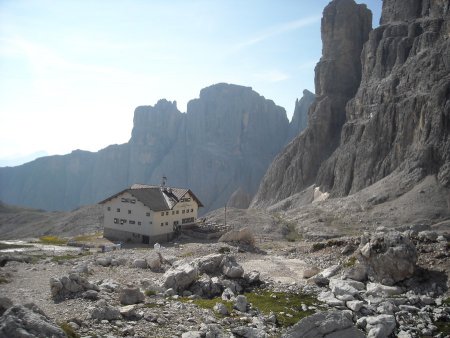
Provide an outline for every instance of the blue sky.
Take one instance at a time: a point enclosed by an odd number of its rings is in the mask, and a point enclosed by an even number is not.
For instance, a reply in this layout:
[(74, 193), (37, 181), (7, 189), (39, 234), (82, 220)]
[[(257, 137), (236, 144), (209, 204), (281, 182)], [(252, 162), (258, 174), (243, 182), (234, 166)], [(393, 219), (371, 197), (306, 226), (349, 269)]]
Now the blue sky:
[[(314, 67), (321, 56), (320, 17), (329, 0), (245, 0), (169, 0), (0, 0), (0, 166), (17, 164), (17, 159), (32, 154), (63, 154), (75, 149), (96, 151), (110, 144), (127, 142), (131, 134), (134, 108), (139, 105), (153, 105), (161, 98), (177, 101), (179, 110), (185, 112), (187, 102), (197, 97), (201, 89), (214, 83), (225, 82), (250, 86), (260, 94), (286, 109), (288, 117), (292, 115), (295, 99), (300, 97), (304, 88), (314, 91)], [(374, 12), (374, 27), (378, 24), (382, 4), (381, 0), (362, 1)]]

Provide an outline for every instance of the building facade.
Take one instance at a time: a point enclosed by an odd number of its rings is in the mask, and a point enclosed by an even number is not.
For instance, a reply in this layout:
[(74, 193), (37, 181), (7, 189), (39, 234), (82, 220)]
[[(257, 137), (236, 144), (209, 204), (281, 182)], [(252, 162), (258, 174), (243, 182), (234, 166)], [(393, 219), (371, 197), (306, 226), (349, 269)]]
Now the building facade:
[(104, 237), (114, 241), (131, 242), (149, 244), (159, 242), (166, 242), (173, 238), (175, 231), (183, 227), (187, 227), (195, 223), (197, 218), (198, 209), (203, 206), (196, 196), (188, 189), (141, 185), (136, 184), (100, 202), (103, 206), (104, 216)]

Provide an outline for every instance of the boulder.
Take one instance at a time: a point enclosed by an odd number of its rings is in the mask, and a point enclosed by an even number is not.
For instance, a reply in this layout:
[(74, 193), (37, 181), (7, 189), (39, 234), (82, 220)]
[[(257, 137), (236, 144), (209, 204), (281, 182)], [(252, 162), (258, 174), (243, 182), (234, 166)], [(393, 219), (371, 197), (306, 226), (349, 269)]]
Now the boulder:
[(395, 286), (388, 286), (377, 283), (367, 283), (366, 287), (367, 289), (366, 294), (368, 295), (379, 296), (383, 296), (385, 297), (399, 295), (403, 293), (403, 291), (401, 287)]
[(210, 278), (207, 274), (203, 274), (199, 279), (195, 281), (189, 289), (189, 291), (193, 294), (200, 296), (200, 297), (211, 298), (218, 295), (222, 292), (221, 286), (217, 277)]
[(213, 310), (217, 313), (224, 316), (229, 314), (227, 307), (223, 304), (223, 303), (219, 302), (214, 305)]
[(247, 304), (248, 306), (247, 298), (243, 295), (238, 295), (235, 300), (234, 307), (236, 309), (241, 312), (246, 312), (247, 310)]
[(382, 315), (366, 317), (365, 320), (365, 326), (367, 333), (367, 338), (382, 338), (389, 337), (394, 330), (396, 326), (395, 316), (391, 315), (383, 314)]
[(13, 305), (12, 301), (9, 298), (5, 297), (0, 297), (0, 316), (3, 315), (4, 312)]
[(188, 287), (195, 281), (199, 274), (197, 266), (193, 264), (187, 263), (182, 264), (178, 265), (171, 268), (165, 272), (162, 278), (162, 285), (167, 289), (171, 288), (179, 292), (183, 291)]
[(64, 331), (47, 317), (44, 312), (37, 307), (37, 305), (30, 303), (31, 304), (19, 305), (15, 305), (8, 308), (0, 318), (0, 337), (15, 338), (26, 338), (30, 337), (45, 338), (49, 337), (58, 338), (68, 337), (67, 336)]
[(235, 294), (230, 288), (226, 288), (223, 292), (221, 296), (222, 299), (227, 301), (234, 300), (235, 298)]
[(97, 258), (95, 261), (96, 264), (105, 267), (107, 267), (111, 265), (112, 258), (110, 257), (99, 257), (101, 258)]
[(50, 287), (53, 300), (62, 300), (66, 298), (71, 298), (80, 296), (84, 291), (91, 290), (99, 291), (98, 286), (89, 282), (86, 278), (77, 273), (72, 272), (68, 276), (64, 276), (59, 279), (57, 278), (50, 278)]
[(222, 254), (211, 254), (196, 259), (193, 262), (197, 267), (200, 274), (204, 273), (211, 274), (219, 273), (220, 271), (220, 266), (224, 257)]
[(120, 313), (124, 318), (129, 319), (137, 318), (138, 316), (138, 315), (136, 311), (136, 305), (132, 304), (134, 305), (129, 305), (123, 306), (119, 308)]
[(255, 245), (255, 238), (253, 233), (248, 227), (244, 227), (244, 228), (237, 230), (233, 230), (229, 231), (221, 236), (218, 241), (221, 242), (230, 242), (247, 244), (253, 246)]
[(243, 276), (244, 274), (244, 270), (241, 265), (238, 264), (233, 256), (225, 256), (222, 261), (221, 263), (222, 269), (223, 274), (228, 277), (231, 278), (239, 278)]
[(339, 296), (348, 295), (353, 296), (357, 295), (360, 291), (365, 289), (365, 285), (363, 283), (351, 280), (330, 279), (329, 285), (331, 290), (335, 296)]
[(258, 283), (260, 280), (260, 272), (258, 271), (252, 271), (245, 273), (243, 277), (247, 282), (247, 283), (252, 284)]
[(346, 304), (347, 307), (354, 312), (358, 312), (362, 307), (364, 304), (364, 302), (362, 301), (357, 300), (353, 300), (351, 301), (347, 301)]
[(263, 330), (262, 329), (254, 328), (246, 326), (238, 326), (240, 327), (236, 327), (231, 330), (234, 335), (238, 337), (249, 338), (264, 338), (268, 337), (267, 333)]
[(140, 303), (144, 302), (145, 298), (144, 292), (143, 294), (138, 287), (125, 287), (127, 288), (122, 288), (120, 291), (119, 297), (120, 303), (124, 305), (128, 305)]
[(316, 275), (320, 272), (319, 268), (315, 267), (308, 267), (304, 269), (302, 273), (302, 277), (306, 279), (310, 278)]
[(162, 255), (158, 252), (153, 252), (146, 258), (148, 266), (151, 270), (156, 271), (160, 270), (162, 265), (163, 260)]
[(357, 253), (357, 257), (360, 263), (366, 267), (369, 279), (387, 285), (391, 285), (410, 277), (414, 274), (417, 260), (417, 254), (415, 246), (407, 236), (395, 231), (384, 233), (376, 233), (372, 235), (364, 235), (361, 239), (361, 243)]
[(139, 259), (135, 259), (132, 264), (133, 267), (142, 269), (146, 269), (148, 266), (147, 261), (145, 259), (141, 258)]
[(93, 319), (104, 320), (112, 320), (121, 319), (122, 317), (118, 308), (108, 305), (106, 301), (102, 299), (97, 302), (91, 312), (91, 318)]
[(92, 300), (98, 300), (98, 292), (94, 290), (87, 290), (81, 294), (82, 298)]
[(356, 338), (363, 338), (365, 337), (364, 333), (358, 330), (353, 324), (351, 318), (344, 312), (331, 311), (327, 312), (320, 312), (304, 318), (290, 328), (288, 330), (286, 334), (281, 337), (286, 338), (320, 338), (324, 337), (343, 338), (349, 337)]

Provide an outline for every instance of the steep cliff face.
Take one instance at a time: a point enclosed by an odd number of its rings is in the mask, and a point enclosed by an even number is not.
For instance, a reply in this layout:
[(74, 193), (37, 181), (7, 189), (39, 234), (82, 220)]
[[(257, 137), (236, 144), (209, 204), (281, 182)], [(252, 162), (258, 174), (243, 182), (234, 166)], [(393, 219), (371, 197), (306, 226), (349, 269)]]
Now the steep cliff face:
[(376, 182), (396, 170), (415, 173), (416, 181), (427, 175), (436, 174), (442, 187), (450, 187), (450, 18), (448, 1), (434, 0), (384, 0), (380, 27), (372, 31), (362, 53), (363, 71), (362, 82), (356, 95), (347, 106), (347, 121), (342, 131), (340, 147), (321, 168), (316, 182), (322, 189), (329, 191), (335, 196), (342, 196), (353, 193)]
[(302, 190), (315, 182), (317, 172), (323, 161), (327, 159), (338, 146), (342, 127), (345, 121), (345, 105), (355, 94), (361, 79), (361, 66), (360, 57), (363, 45), (367, 40), (371, 27), (372, 15), (365, 5), (358, 5), (352, 0), (334, 0), (324, 9), (322, 23), (323, 56), (317, 65), (315, 71), (316, 98), (309, 111), (308, 127), (279, 154), (268, 170), (252, 203), (253, 206), (261, 207), (272, 204)]
[(315, 99), (315, 95), (309, 91), (305, 89), (303, 92), (303, 96), (300, 100), (296, 99), (294, 112), (289, 128), (289, 132), (288, 141), (290, 141), (301, 133), (307, 126), (308, 116), (308, 112), (310, 107)]
[(134, 183), (159, 184), (163, 174), (169, 178), (169, 185), (190, 187), (206, 206), (205, 210), (223, 207), (232, 193), (240, 187), (249, 193), (254, 194), (265, 171), (273, 158), (285, 144), (289, 123), (284, 110), (247, 87), (224, 84), (218, 84), (201, 90), (200, 98), (190, 101), (186, 114), (179, 112), (175, 102), (161, 100), (154, 106), (146, 106), (135, 108), (133, 135), (127, 144), (113, 145), (94, 153), (77, 150), (68, 155), (45, 157), (18, 167), (0, 168), (0, 199), (8, 203), (53, 210), (65, 210), (96, 202)]

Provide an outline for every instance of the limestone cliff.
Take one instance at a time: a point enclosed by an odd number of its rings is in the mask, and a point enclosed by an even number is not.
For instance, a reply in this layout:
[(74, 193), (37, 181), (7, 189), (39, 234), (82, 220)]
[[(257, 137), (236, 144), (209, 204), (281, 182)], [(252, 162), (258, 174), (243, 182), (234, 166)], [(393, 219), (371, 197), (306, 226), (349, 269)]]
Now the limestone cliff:
[(341, 145), (320, 169), (317, 182), (321, 189), (329, 191), (335, 196), (341, 196), (353, 193), (376, 182), (396, 170), (402, 170), (409, 173), (415, 172), (415, 179), (419, 180), (426, 175), (436, 174), (441, 186), (450, 188), (450, 16), (448, 1), (432, 0), (384, 0), (381, 21), (381, 26), (372, 31), (362, 53), (363, 73), (362, 81), (357, 93), (347, 106), (347, 120), (341, 135)]
[(256, 192), (260, 181), (269, 164), (284, 145), (289, 126), (285, 110), (266, 99), (248, 87), (218, 83), (202, 90), (199, 98), (189, 102), (186, 114), (181, 113), (174, 102), (159, 100), (155, 106), (144, 106), (136, 108), (134, 116), (134, 125), (130, 142), (119, 145), (112, 145), (95, 153), (77, 150), (68, 155), (44, 157), (17, 167), (0, 168), (0, 199), (10, 204), (23, 205), (50, 210), (65, 210), (96, 202), (134, 183), (159, 184), (163, 174), (169, 178), (168, 185), (190, 187), (205, 205), (205, 211), (224, 206), (231, 194), (240, 187), (252, 195)]
[(367, 40), (371, 27), (372, 15), (365, 5), (358, 5), (352, 0), (334, 0), (324, 9), (321, 30), (323, 45), (323, 55), (315, 70), (315, 84), (316, 98), (309, 111), (308, 127), (283, 150), (276, 158), (265, 175), (252, 205), (261, 207), (275, 203), (300, 191), (315, 182), (317, 172), (322, 162), (328, 158), (338, 146), (342, 127), (345, 121), (345, 104), (355, 95), (361, 80), (361, 66), (360, 57), (363, 45)]
[(315, 95), (309, 91), (305, 89), (303, 92), (303, 96), (300, 100), (296, 99), (294, 113), (290, 124), (288, 140), (290, 141), (301, 133), (307, 126), (308, 116), (308, 112), (310, 107), (315, 99)]

